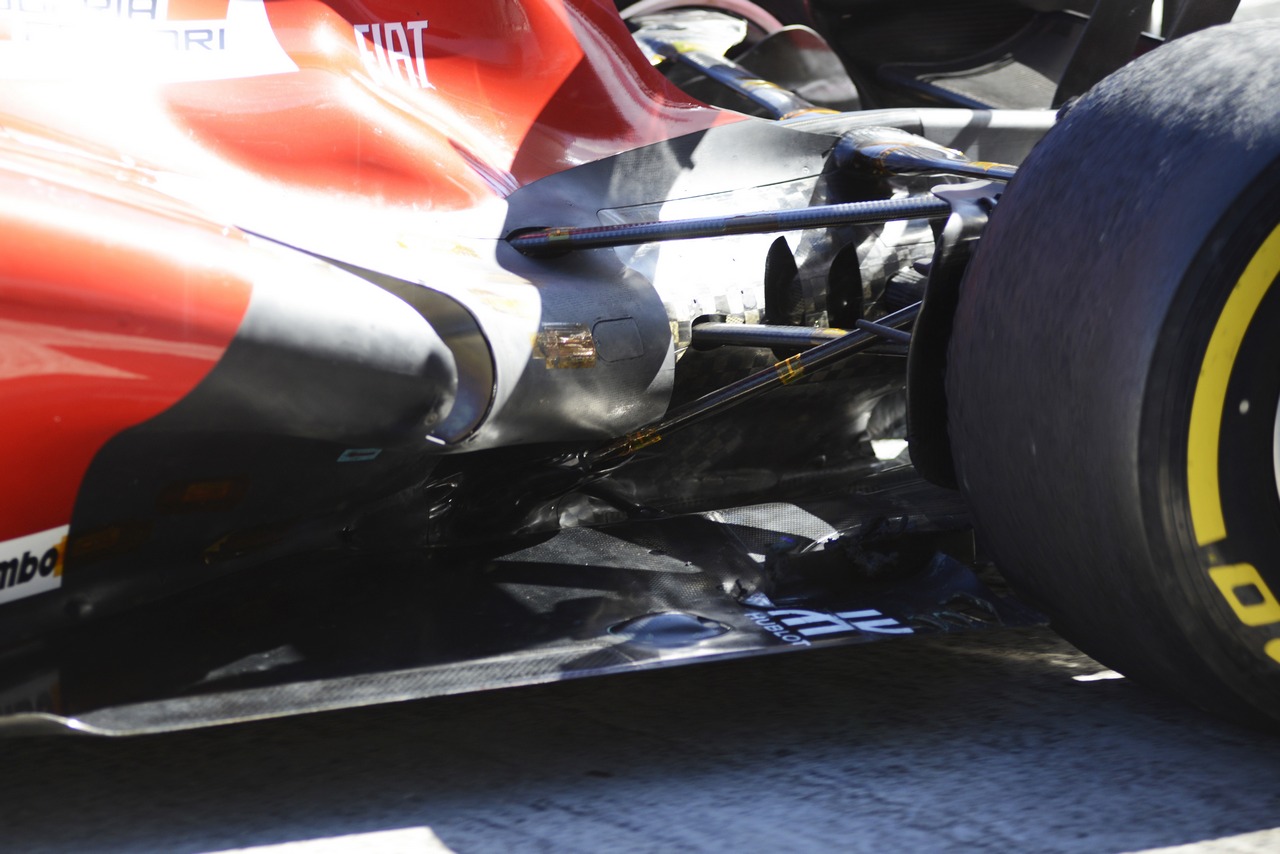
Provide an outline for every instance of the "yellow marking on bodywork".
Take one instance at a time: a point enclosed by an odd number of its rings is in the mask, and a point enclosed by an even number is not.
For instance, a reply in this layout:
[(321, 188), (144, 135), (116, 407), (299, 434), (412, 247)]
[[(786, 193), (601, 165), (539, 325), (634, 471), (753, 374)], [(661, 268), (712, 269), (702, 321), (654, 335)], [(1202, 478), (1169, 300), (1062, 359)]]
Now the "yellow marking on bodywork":
[(839, 112), (830, 108), (812, 107), (808, 107), (795, 110), (787, 113), (780, 117), (778, 121), (784, 121), (790, 119), (815, 115), (829, 115), (836, 114)]
[(782, 384), (789, 384), (799, 379), (804, 374), (804, 368), (800, 361), (800, 355), (795, 355), (779, 363), (775, 366), (775, 370), (779, 379)]
[(1204, 546), (1223, 540), (1227, 535), (1220, 497), (1218, 462), (1221, 422), (1226, 402), (1227, 388), (1234, 364), (1249, 324), (1272, 283), (1280, 273), (1280, 225), (1263, 242), (1232, 290), (1213, 331), (1201, 368), (1192, 404), (1187, 457), (1187, 478), (1192, 524), (1197, 543)]
[(626, 439), (626, 449), (628, 454), (634, 452), (662, 441), (662, 436), (655, 428), (646, 428), (634, 432), (628, 435)]
[(577, 369), (594, 367), (597, 360), (596, 346), (590, 328), (582, 324), (549, 323), (543, 325), (542, 329), (535, 337), (535, 349), (534, 358), (540, 358), (547, 369)]

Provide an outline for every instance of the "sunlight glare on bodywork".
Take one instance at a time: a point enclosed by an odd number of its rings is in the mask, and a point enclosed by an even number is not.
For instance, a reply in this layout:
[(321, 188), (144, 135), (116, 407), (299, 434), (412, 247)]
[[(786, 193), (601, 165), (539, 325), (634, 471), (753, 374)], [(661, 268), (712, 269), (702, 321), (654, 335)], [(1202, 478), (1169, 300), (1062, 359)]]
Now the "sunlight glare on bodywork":
[(1126, 678), (1121, 674), (1112, 670), (1102, 670), (1102, 671), (1090, 674), (1083, 674), (1071, 677), (1073, 680), (1079, 682), (1088, 682), (1114, 680)]

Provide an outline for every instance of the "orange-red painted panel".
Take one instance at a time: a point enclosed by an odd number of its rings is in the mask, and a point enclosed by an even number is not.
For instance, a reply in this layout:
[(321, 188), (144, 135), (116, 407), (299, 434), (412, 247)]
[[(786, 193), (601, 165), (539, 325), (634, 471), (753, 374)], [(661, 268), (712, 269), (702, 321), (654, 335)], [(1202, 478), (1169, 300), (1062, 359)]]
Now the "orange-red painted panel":
[(690, 101), (645, 62), (613, 8), (590, 0), (458, 3), (453, 0), (388, 0), (376, 3), (308, 0), (274, 0), (266, 5), (273, 31), (300, 71), (290, 75), (173, 85), (166, 94), (175, 122), (192, 130), (206, 148), (248, 170), (312, 188), (371, 195), (389, 202), (444, 209), (465, 207), (571, 166), (731, 120), (728, 115)]
[(250, 284), (217, 264), (223, 245), (240, 242), (211, 227), (14, 175), (0, 176), (0, 364), (0, 396), (6, 416), (0, 423), (0, 446), (5, 447), (4, 490), (0, 492), (0, 542), (69, 523), (78, 487), (94, 455), (110, 437), (163, 411), (189, 392), (208, 372), (224, 352), (247, 308)]
[[(166, 409), (206, 376), (233, 336), (247, 304), (250, 285), (230, 269), (221, 247), (236, 244), (163, 195), (214, 202), (231, 219), (269, 199), (274, 217), (311, 217), (308, 198), (339, 202), (327, 215), (356, 223), (372, 212), (387, 229), (411, 231), (424, 211), (458, 211), (493, 202), (531, 181), (576, 165), (738, 118), (688, 100), (646, 63), (611, 4), (600, 0), (154, 0), (117, 15), (121, 6), (84, 8), (84, 20), (41, 21), (44, 6), (17, 9), (0, 35), (0, 127), (18, 132), (18, 141), (0, 141), (0, 194), (0, 386), (7, 465), (0, 504), (0, 541), (67, 524), (77, 487), (95, 452), (113, 435)], [(23, 177), (28, 160), (53, 169), (52, 179)]]

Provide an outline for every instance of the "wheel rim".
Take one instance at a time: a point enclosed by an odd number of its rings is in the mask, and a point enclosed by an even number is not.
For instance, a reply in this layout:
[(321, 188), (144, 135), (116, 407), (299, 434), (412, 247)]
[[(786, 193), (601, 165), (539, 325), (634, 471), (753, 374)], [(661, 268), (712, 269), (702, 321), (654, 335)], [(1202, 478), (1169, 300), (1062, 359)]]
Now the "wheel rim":
[(1275, 420), (1273, 430), (1273, 467), (1276, 481), (1277, 493), (1280, 494), (1280, 400), (1278, 400)]

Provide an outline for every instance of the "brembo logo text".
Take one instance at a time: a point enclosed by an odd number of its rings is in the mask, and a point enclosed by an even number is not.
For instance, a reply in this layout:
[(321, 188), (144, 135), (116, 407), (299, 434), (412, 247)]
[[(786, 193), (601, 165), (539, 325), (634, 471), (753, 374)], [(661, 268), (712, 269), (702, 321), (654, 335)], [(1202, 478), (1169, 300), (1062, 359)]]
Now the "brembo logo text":
[(57, 528), (23, 537), (0, 544), (0, 604), (55, 589), (61, 586), (61, 582), (68, 526)]
[(354, 26), (355, 39), (366, 68), (375, 79), (385, 80), (392, 79), (419, 88), (429, 89), (435, 87), (429, 82), (425, 65), (423, 32), (428, 28), (428, 20), (401, 22), (381, 22)]

